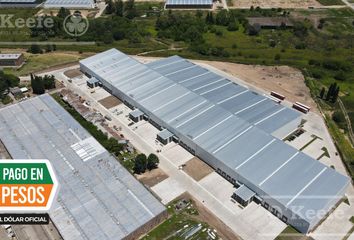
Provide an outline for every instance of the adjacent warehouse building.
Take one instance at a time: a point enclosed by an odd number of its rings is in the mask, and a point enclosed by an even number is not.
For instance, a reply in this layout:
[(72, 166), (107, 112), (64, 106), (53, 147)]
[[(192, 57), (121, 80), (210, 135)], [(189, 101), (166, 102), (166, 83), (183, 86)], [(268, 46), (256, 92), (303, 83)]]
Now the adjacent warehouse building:
[(213, 0), (167, 0), (165, 6), (166, 9), (211, 9), (213, 5)]
[[(237, 186), (244, 186), (236, 193), (246, 204), (252, 199), (257, 199), (266, 208), (285, 222), (292, 225), (302, 232), (307, 232), (314, 228), (344, 195), (350, 179), (279, 140), (292, 131), (300, 124), (302, 114), (280, 105), (260, 94), (237, 84), (222, 76), (218, 75), (177, 56), (172, 57), (145, 65), (114, 49), (112, 49), (81, 61), (80, 66), (83, 72), (100, 80), (106, 89), (134, 109), (139, 109), (150, 122), (162, 131), (158, 138), (172, 139), (167, 133), (172, 133), (174, 140), (217, 170), (224, 177)], [(323, 213), (313, 215), (308, 212)]]
[(40, 4), (40, 1), (34, 0), (0, 0), (0, 8), (2, 7), (6, 8), (11, 7), (35, 7)]
[(0, 67), (19, 67), (23, 65), (25, 61), (24, 55), (22, 54), (0, 54)]
[(47, 0), (44, 4), (44, 8), (55, 9), (57, 9), (63, 7), (69, 9), (91, 9), (96, 7), (96, 4), (94, 0)]
[(89, 240), (136, 239), (143, 233), (151, 229), (164, 219), (167, 214), (163, 205), (141, 184), (77, 122), (49, 95), (45, 95), (0, 109), (0, 138), (13, 159), (49, 159), (54, 167), (60, 186), (58, 196), (49, 213), (52, 220), (62, 236), (66, 240)]

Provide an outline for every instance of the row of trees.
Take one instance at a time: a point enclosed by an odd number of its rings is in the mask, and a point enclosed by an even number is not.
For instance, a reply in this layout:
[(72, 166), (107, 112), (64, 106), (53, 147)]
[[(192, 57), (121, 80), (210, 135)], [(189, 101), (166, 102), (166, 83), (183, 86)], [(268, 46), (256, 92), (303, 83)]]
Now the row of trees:
[(33, 44), (28, 48), (27, 52), (34, 54), (40, 54), (44, 53), (44, 51), (48, 53), (49, 52), (55, 51), (57, 50), (57, 46), (54, 44), (48, 44), (43, 47), (45, 48), (43, 48), (37, 44)]
[(52, 89), (56, 87), (55, 84), (55, 77), (52, 75), (38, 76), (33, 75), (35, 74), (31, 74), (31, 86), (34, 94), (44, 94), (46, 89)]
[(107, 7), (106, 8), (106, 13), (109, 14), (113, 14), (117, 16), (124, 17), (131, 19), (135, 18), (137, 16), (137, 12), (135, 7), (135, 3), (134, 0), (129, 0), (124, 3), (123, 2), (122, 0), (113, 1), (111, 0), (106, 0)]
[(0, 100), (2, 100), (6, 97), (9, 92), (9, 88), (18, 86), (20, 81), (21, 80), (17, 77), (11, 74), (7, 74), (0, 70)]
[(326, 94), (326, 89), (323, 87), (321, 90), (320, 95), (319, 97), (327, 101), (332, 101), (330, 102), (335, 103), (337, 100), (339, 95), (340, 89), (340, 87), (336, 84), (338, 83), (332, 83), (329, 88)]
[(142, 174), (143, 173), (147, 170), (152, 170), (158, 167), (159, 162), (159, 158), (154, 154), (150, 154), (147, 158), (145, 154), (138, 154), (135, 159), (134, 164), (134, 173), (138, 174)]

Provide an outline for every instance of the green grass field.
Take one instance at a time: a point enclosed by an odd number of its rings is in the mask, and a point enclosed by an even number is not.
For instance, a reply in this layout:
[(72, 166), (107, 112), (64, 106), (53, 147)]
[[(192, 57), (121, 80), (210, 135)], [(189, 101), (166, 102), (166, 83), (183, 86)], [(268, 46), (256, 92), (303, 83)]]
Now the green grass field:
[[(170, 217), (165, 221), (147, 234), (141, 239), (146, 240), (158, 240), (162, 239), (169, 240), (177, 240), (190, 239), (194, 240), (201, 239), (213, 239), (208, 236), (208, 231), (214, 230), (206, 223), (198, 221), (195, 217), (199, 215), (198, 211), (195, 207), (193, 201), (188, 200), (189, 203), (185, 209), (181, 210), (176, 210), (175, 207), (176, 203), (180, 200), (176, 200), (171, 203), (167, 207)], [(214, 231), (215, 239), (220, 239)]]
[(284, 229), (284, 230), (280, 235), (275, 238), (275, 240), (308, 240), (313, 239), (305, 236), (297, 231), (297, 230), (290, 226)]
[(31, 73), (33, 73), (37, 71), (46, 69), (54, 66), (75, 62), (81, 59), (83, 57), (78, 54), (72, 53), (55, 52), (51, 52), (53, 53), (39, 54), (25, 54), (26, 59), (27, 63), (24, 66), (17, 70), (13, 69), (8, 69), (4, 70), (8, 73), (11, 73), (17, 76), (27, 75)]

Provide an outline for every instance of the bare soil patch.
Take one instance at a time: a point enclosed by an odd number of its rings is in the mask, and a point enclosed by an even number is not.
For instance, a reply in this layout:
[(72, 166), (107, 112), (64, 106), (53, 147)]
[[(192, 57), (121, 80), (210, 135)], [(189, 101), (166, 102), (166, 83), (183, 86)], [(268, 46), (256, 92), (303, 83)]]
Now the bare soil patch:
[(287, 66), (272, 66), (250, 65), (239, 64), (223, 62), (205, 61), (197, 61), (203, 63), (208, 64), (218, 69), (243, 80), (245, 83), (255, 87), (269, 92), (274, 91), (286, 96), (286, 100), (293, 102), (297, 101), (309, 106), (313, 109), (318, 112), (317, 106), (311, 96), (309, 88), (306, 86), (304, 77), (300, 70)]
[(78, 69), (71, 69), (73, 70), (68, 70), (64, 72), (64, 76), (65, 75), (69, 78), (75, 78), (80, 76), (84, 74)]
[(159, 183), (168, 178), (168, 175), (159, 168), (149, 171), (145, 172), (146, 173), (140, 175), (136, 175), (137, 179), (145, 185), (151, 188), (152, 187)]
[(196, 157), (194, 157), (186, 163), (186, 165), (183, 169), (186, 173), (194, 179), (194, 180), (199, 181), (214, 171), (211, 167), (198, 158)]
[(249, 8), (252, 6), (256, 7), (258, 6), (262, 8), (297, 8), (306, 9), (310, 7), (318, 7), (322, 6), (320, 3), (315, 0), (233, 0), (233, 6), (229, 8)]
[(122, 103), (121, 102), (118, 98), (117, 98), (113, 96), (108, 96), (110, 97), (107, 97), (101, 100), (99, 100), (99, 103), (103, 105), (106, 109), (109, 109), (114, 107)]

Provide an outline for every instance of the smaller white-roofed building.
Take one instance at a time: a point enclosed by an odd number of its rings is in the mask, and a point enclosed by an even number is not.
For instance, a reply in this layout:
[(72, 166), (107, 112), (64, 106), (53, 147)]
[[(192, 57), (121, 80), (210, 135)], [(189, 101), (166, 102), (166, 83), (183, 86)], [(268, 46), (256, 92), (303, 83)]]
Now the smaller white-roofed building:
[(0, 67), (18, 67), (22, 65), (24, 63), (25, 59), (23, 54), (19, 53), (12, 53), (10, 54), (0, 54)]
[(29, 7), (33, 7), (37, 4), (38, 0), (0, 0), (0, 7), (24, 7), (28, 6)]
[(142, 120), (143, 120), (144, 113), (140, 110), (138, 109), (136, 109), (129, 114), (130, 120), (131, 118), (134, 122), (138, 122)]
[(161, 142), (166, 145), (167, 144), (171, 142), (173, 138), (174, 134), (169, 131), (166, 129), (163, 130), (157, 134), (157, 139)]
[(169, 9), (174, 8), (185, 8), (189, 9), (200, 8), (212, 8), (213, 4), (213, 0), (167, 0), (165, 6), (165, 8)]
[(231, 196), (243, 206), (247, 206), (253, 199), (253, 197), (257, 194), (254, 192), (246, 186), (245, 185), (241, 185), (235, 192), (233, 196)]
[(70, 9), (91, 9), (96, 7), (96, 4), (94, 0), (47, 0), (44, 4), (44, 8), (56, 9), (62, 7)]

